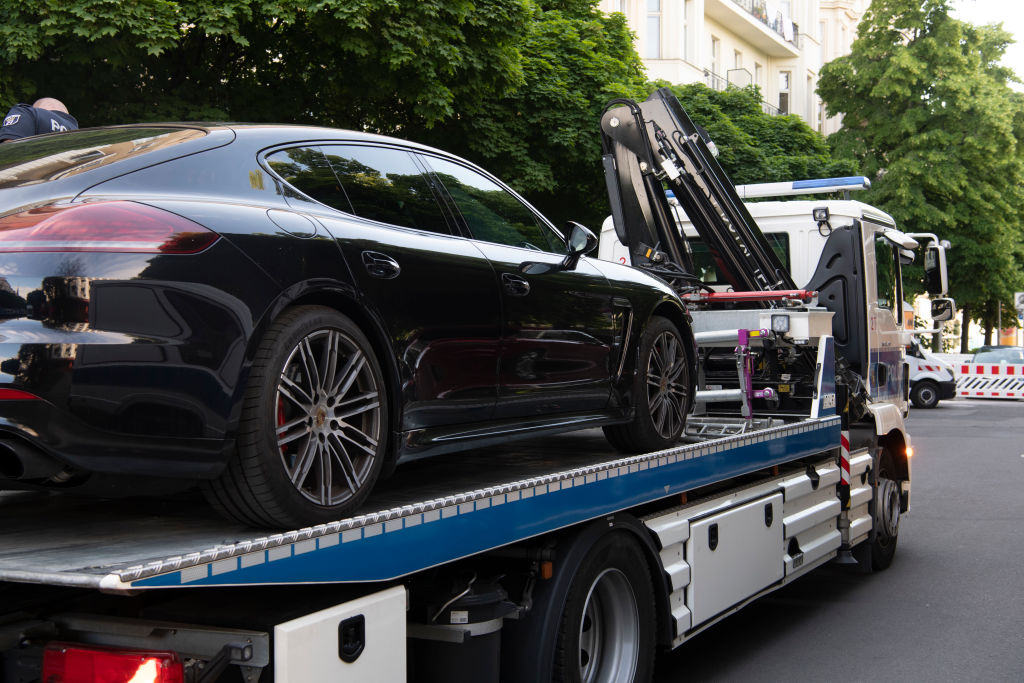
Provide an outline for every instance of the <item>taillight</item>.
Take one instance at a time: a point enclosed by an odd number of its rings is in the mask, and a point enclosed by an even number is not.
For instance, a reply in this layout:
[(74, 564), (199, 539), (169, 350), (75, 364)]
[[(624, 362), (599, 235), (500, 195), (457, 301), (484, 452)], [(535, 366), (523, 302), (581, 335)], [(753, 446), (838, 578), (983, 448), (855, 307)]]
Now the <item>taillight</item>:
[(0, 218), (0, 252), (46, 252), (83, 251), (191, 254), (204, 250), (220, 238), (217, 234), (194, 222), (178, 215), (155, 207), (128, 201), (113, 201), (65, 206), (47, 206)]
[(15, 389), (7, 388), (0, 388), (0, 400), (38, 400), (38, 397), (30, 393)]
[(183, 663), (177, 653), (170, 651), (125, 650), (59, 643), (50, 643), (44, 651), (42, 683), (183, 683), (184, 677)]

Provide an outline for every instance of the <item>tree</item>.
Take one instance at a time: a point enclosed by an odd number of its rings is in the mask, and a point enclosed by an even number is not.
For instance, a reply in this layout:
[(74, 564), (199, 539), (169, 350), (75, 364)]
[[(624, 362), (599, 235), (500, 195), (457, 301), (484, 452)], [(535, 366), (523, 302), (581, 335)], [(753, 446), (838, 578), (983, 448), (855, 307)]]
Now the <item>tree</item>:
[[(861, 22), (851, 53), (824, 66), (818, 89), (830, 115), (843, 114), (844, 127), (829, 140), (838, 154), (854, 156), (874, 183), (866, 199), (887, 211), (909, 232), (932, 232), (952, 242), (951, 294), (961, 304), (965, 319), (980, 318), (991, 331), (999, 307), (1012, 316), (1012, 292), (1024, 286), (1024, 148), (1017, 142), (1024, 138), (1024, 97), (1008, 88), (1014, 74), (998, 64), (1011, 36), (999, 26), (975, 26), (951, 18), (947, 0), (874, 0)], [(967, 352), (966, 325), (960, 350)]]
[[(718, 161), (735, 184), (771, 182), (852, 175), (857, 165), (853, 160), (833, 158), (825, 138), (813, 130), (796, 115), (774, 116), (762, 112), (760, 89), (755, 86), (742, 88), (730, 87), (723, 91), (716, 91), (702, 84), (693, 84), (669, 86), (693, 120), (707, 130), (719, 151)], [(653, 83), (651, 90), (666, 83)]]

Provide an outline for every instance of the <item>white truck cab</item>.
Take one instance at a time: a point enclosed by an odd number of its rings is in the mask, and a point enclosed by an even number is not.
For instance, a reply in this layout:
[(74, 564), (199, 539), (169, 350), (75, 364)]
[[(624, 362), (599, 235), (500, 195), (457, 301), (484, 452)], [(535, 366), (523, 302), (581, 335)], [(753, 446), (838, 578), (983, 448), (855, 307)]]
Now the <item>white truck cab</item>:
[[(840, 348), (865, 346), (848, 356), (866, 358), (869, 367), (858, 368), (872, 401), (897, 405), (902, 413), (907, 412), (909, 387), (902, 387), (900, 366), (904, 363), (904, 348), (912, 342), (912, 333), (901, 327), (903, 300), (900, 263), (909, 263), (918, 241), (898, 230), (893, 217), (873, 206), (854, 200), (797, 200), (783, 201), (745, 202), (745, 206), (796, 284), (801, 288), (818, 290), (820, 302), (857, 294), (846, 290), (858, 288), (865, 308), (850, 310), (833, 318), (833, 333)], [(670, 203), (676, 210), (676, 220), (692, 250), (694, 269), (704, 285), (727, 291), (728, 285), (719, 273), (714, 258), (674, 199), (670, 197)], [(845, 269), (854, 276), (830, 275), (828, 271), (841, 256), (827, 249), (829, 238), (839, 230), (848, 232), (861, 243), (862, 263)], [(629, 264), (629, 250), (618, 241), (612, 221), (610, 217), (603, 223), (599, 251), (600, 258)], [(781, 183), (771, 183), (764, 186), (736, 186), (740, 197), (766, 196), (757, 192), (760, 187), (773, 188)]]

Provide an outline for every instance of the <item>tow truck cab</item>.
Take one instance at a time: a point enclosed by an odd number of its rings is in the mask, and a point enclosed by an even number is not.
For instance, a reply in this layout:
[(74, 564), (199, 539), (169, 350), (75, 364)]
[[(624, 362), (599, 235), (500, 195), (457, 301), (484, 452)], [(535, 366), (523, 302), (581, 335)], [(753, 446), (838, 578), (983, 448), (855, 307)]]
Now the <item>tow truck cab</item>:
[[(837, 349), (850, 363), (851, 369), (865, 381), (872, 402), (895, 404), (905, 414), (909, 396), (908, 374), (904, 368), (904, 348), (912, 342), (912, 335), (898, 324), (903, 317), (902, 263), (909, 263), (918, 242), (898, 230), (892, 216), (859, 201), (795, 201), (746, 202), (746, 207), (777, 256), (800, 288), (819, 291), (819, 304), (834, 313), (832, 323)], [(696, 272), (702, 283), (719, 291), (729, 288), (714, 258), (689, 220), (670, 197), (679, 227), (687, 239)], [(602, 226), (599, 257), (623, 263), (629, 262), (629, 250), (618, 241), (611, 217)], [(743, 185), (736, 188), (741, 197), (747, 192)]]

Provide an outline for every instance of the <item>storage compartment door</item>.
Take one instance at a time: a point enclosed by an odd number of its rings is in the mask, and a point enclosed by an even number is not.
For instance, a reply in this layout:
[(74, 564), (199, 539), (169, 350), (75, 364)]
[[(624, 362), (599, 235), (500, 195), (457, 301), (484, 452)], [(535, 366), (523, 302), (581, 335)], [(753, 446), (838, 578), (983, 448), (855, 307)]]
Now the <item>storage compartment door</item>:
[(278, 683), (306, 683), (312, 681), (381, 681), (398, 682), (406, 680), (406, 596), (404, 587), (397, 586), (277, 625), (274, 629), (274, 680)]
[(691, 562), (692, 572), (688, 595), (695, 626), (719, 614), (782, 578), (784, 574), (783, 495), (779, 493), (715, 514), (692, 523), (687, 555)]

